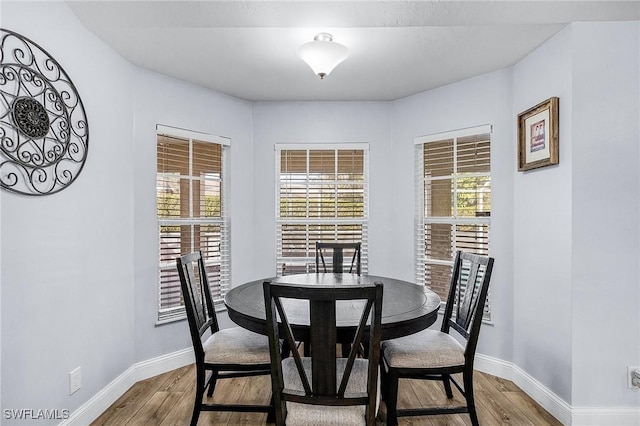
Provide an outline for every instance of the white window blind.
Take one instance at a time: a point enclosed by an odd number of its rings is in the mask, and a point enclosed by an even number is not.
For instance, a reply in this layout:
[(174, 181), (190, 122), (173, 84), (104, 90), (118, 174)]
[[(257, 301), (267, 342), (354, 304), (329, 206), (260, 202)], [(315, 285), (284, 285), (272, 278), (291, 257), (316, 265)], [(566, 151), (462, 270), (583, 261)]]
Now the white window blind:
[[(361, 242), (361, 273), (367, 273), (368, 180), (368, 144), (316, 145), (276, 145), (276, 267), (278, 276), (315, 271), (315, 241)], [(345, 250), (344, 256), (346, 264), (353, 254)]]
[(230, 226), (226, 210), (226, 152), (229, 139), (158, 125), (157, 138), (157, 212), (159, 239), (159, 283), (158, 322), (164, 322), (184, 317), (185, 312), (175, 258), (200, 249), (204, 258), (214, 303), (221, 304), (230, 282), (229, 234)]
[[(416, 212), (415, 230), (416, 276), (417, 282), (427, 286), (438, 294), (444, 302), (448, 295), (453, 259), (457, 249), (486, 256), (489, 252), (490, 214), (491, 209), (490, 125), (415, 138)], [(490, 302), (487, 298), (484, 315), (486, 320), (490, 320)]]

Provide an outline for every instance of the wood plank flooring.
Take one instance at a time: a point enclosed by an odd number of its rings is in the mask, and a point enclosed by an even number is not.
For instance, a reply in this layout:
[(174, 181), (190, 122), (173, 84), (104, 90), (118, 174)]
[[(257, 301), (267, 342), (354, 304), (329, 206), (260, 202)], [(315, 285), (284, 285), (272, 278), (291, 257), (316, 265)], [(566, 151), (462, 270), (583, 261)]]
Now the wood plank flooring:
[[(191, 365), (137, 383), (133, 386), (94, 422), (91, 426), (112, 425), (151, 426), (188, 425), (191, 417), (194, 396), (195, 368)], [(477, 406), (480, 423), (485, 426), (502, 425), (527, 426), (562, 425), (513, 383), (494, 376), (476, 372), (474, 379)], [(268, 376), (227, 379), (218, 383), (213, 397), (216, 401), (258, 403), (267, 403), (270, 397), (270, 380)], [(447, 401), (441, 383), (428, 381), (400, 380), (399, 407), (409, 404), (413, 406), (459, 404), (464, 400), (454, 388), (454, 400)], [(200, 416), (198, 426), (213, 425), (267, 425), (265, 413), (202, 412)], [(459, 426), (470, 425), (468, 414), (443, 416), (399, 417), (399, 426)], [(383, 402), (378, 417), (378, 424), (383, 425), (386, 418), (386, 409)]]

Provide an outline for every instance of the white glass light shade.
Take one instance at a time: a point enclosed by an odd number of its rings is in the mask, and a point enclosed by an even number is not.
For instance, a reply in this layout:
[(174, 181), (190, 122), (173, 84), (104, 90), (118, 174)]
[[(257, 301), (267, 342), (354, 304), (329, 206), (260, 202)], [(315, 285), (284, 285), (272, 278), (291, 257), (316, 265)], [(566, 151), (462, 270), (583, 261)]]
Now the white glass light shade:
[(339, 64), (346, 59), (349, 55), (348, 49), (344, 46), (338, 43), (332, 41), (332, 35), (325, 33), (321, 33), (315, 36), (314, 41), (303, 44), (298, 48), (297, 55), (308, 64), (315, 74), (319, 75), (321, 79), (327, 75)]

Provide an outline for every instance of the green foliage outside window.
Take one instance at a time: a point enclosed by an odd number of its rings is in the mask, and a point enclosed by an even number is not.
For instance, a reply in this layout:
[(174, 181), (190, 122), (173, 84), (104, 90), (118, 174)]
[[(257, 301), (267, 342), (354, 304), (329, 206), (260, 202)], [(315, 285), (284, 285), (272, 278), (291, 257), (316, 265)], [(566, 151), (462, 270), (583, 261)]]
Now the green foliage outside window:
[[(181, 216), (181, 203), (180, 194), (172, 193), (159, 193), (157, 197), (157, 216), (160, 218), (171, 218), (188, 217), (188, 212)], [(194, 217), (221, 217), (221, 204), (219, 195), (204, 195), (204, 213), (200, 216), (194, 213)]]
[(457, 200), (458, 216), (477, 216), (479, 212), (490, 212), (491, 208), (491, 202), (490, 179), (488, 176), (477, 176), (473, 177), (462, 177), (457, 179)]

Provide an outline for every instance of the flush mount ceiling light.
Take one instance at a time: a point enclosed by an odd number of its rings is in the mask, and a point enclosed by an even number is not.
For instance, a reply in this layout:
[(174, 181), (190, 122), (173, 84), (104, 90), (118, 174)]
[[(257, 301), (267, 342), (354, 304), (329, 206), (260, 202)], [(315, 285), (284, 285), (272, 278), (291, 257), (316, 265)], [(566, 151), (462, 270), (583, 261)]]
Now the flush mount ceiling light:
[(327, 75), (339, 64), (346, 59), (349, 55), (348, 49), (341, 44), (334, 42), (331, 34), (327, 33), (319, 33), (314, 37), (314, 41), (305, 43), (298, 48), (297, 55), (310, 66), (311, 69), (322, 79)]

